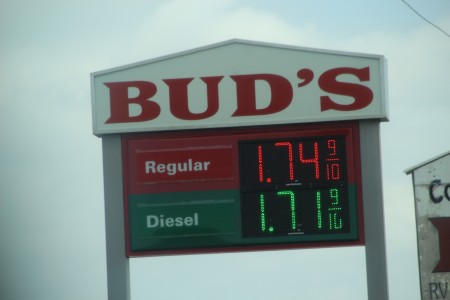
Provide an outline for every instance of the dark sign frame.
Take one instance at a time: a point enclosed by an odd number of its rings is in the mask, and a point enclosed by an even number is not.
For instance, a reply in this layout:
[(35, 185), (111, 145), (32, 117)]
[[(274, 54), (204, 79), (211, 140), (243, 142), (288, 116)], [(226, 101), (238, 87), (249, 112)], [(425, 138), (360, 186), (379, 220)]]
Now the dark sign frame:
[[(210, 129), (191, 131), (179, 131), (122, 135), (123, 182), (126, 243), (126, 253), (128, 257), (199, 253), (234, 252), (298, 248), (364, 245), (364, 226), (362, 202), (361, 167), (359, 133), (358, 122), (333, 122), (316, 124), (266, 126), (228, 129)], [(242, 182), (243, 164), (238, 161), (242, 155), (241, 144), (263, 141), (286, 140), (292, 141), (300, 136), (299, 141), (317, 138), (321, 139), (335, 137), (342, 139), (346, 149), (343, 160), (346, 184), (341, 179), (338, 185), (351, 203), (347, 206), (348, 216), (344, 222), (350, 222), (345, 233), (310, 234), (289, 232), (285, 234), (270, 236), (253, 236), (243, 233), (246, 220), (246, 208), (241, 202), (248, 189)], [(215, 149), (231, 145), (232, 171), (226, 171), (228, 177), (220, 179), (220, 171), (210, 180), (197, 175), (191, 179), (185, 176), (173, 182), (146, 182), (136, 177), (137, 170), (143, 166), (137, 163), (136, 154), (146, 149), (160, 154), (164, 151), (178, 149)], [(202, 240), (197, 237), (208, 234), (201, 227), (192, 232), (194, 222), (198, 222), (199, 217), (191, 210), (185, 215), (181, 213), (169, 216), (174, 210), (155, 210), (154, 215), (147, 212), (155, 207), (164, 207), (164, 203), (170, 203), (171, 207), (178, 207), (182, 210), (191, 207), (199, 201), (211, 201), (218, 207), (217, 211), (229, 211), (228, 215), (216, 215), (224, 222), (231, 216), (235, 218), (236, 226), (224, 224), (221, 229), (236, 237), (225, 237)], [(169, 227), (176, 235), (171, 237), (161, 232), (152, 231), (158, 222)], [(262, 185), (259, 190), (253, 186), (253, 191), (278, 190), (286, 188), (286, 182), (269, 188), (267, 183)], [(301, 189), (319, 188), (326, 189), (323, 183), (313, 187), (294, 178), (292, 184), (299, 190), (298, 186), (304, 184)], [(227, 206), (220, 195), (223, 191), (228, 199), (233, 199)], [(165, 168), (170, 166), (162, 164), (160, 171), (167, 179)], [(184, 198), (183, 203), (187, 203), (191, 206), (183, 206), (178, 200), (182, 194)], [(180, 230), (183, 225), (190, 227), (188, 231)], [(149, 206), (147, 204), (156, 201), (150, 199), (156, 199), (157, 205)], [(156, 166), (150, 165), (151, 171), (157, 171)], [(152, 244), (151, 240), (156, 237), (159, 241)], [(143, 211), (141, 216), (138, 207)], [(328, 191), (333, 188), (330, 184)], [(307, 156), (305, 151), (304, 162)], [(180, 225), (177, 229), (176, 222)]]

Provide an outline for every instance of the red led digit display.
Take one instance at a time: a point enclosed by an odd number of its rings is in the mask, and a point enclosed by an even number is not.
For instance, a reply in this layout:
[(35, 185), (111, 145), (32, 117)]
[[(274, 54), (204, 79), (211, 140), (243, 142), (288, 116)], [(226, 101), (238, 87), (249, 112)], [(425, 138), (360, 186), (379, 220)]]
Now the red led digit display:
[(268, 187), (280, 184), (291, 184), (301, 186), (306, 186), (310, 185), (315, 186), (326, 184), (336, 185), (344, 182), (346, 169), (345, 136), (328, 136), (330, 137), (308, 138), (294, 138), (275, 140), (268, 140), (245, 142), (241, 142), (240, 147), (241, 158), (240, 162), (242, 171), (241, 178), (244, 187), (249, 188), (257, 186), (263, 186)]
[(244, 238), (251, 238), (274, 236), (315, 236), (335, 234), (346, 234), (350, 232), (352, 223), (350, 215), (347, 168), (346, 135), (331, 135), (329, 136), (302, 136), (265, 140), (256, 140), (240, 141), (239, 148), (241, 188), (242, 228)]

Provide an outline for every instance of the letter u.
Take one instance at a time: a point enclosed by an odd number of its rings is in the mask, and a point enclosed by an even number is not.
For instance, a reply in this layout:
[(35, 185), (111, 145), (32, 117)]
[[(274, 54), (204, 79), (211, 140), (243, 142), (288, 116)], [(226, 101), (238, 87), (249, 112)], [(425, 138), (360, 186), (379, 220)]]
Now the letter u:
[(185, 162), (183, 163), (178, 163), (178, 170), (179, 172), (183, 172), (187, 171), (187, 163)]
[(176, 117), (183, 120), (199, 120), (208, 118), (216, 114), (219, 108), (218, 84), (224, 76), (213, 76), (211, 77), (200, 77), (201, 80), (206, 83), (207, 89), (207, 107), (205, 111), (200, 113), (193, 113), (189, 110), (188, 89), (188, 85), (194, 78), (167, 79), (163, 80), (169, 87), (170, 108), (172, 114)]

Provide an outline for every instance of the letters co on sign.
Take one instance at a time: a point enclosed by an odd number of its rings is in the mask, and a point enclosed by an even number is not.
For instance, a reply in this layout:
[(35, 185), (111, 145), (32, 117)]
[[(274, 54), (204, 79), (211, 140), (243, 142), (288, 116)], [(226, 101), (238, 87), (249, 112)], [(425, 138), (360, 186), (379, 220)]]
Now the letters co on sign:
[(222, 43), (127, 66), (92, 74), (94, 134), (101, 136), (109, 134), (120, 135), (122, 142), (123, 178), (127, 254), (131, 256), (190, 251), (199, 252), (276, 248), (303, 247), (364, 243), (360, 152), (358, 120), (387, 120), (387, 112), (384, 94), (384, 59), (378, 56), (315, 50), (236, 40)]

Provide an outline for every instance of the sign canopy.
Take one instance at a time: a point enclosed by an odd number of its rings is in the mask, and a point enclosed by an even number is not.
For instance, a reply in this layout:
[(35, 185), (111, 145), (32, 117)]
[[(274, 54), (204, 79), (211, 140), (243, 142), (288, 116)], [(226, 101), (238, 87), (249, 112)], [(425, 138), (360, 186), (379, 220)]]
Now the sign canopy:
[(116, 133), (162, 131), (184, 129), (234, 127), (275, 124), (303, 123), (369, 119), (388, 120), (385, 92), (385, 62), (383, 56), (320, 50), (239, 40), (231, 40), (225, 42), (91, 74), (93, 114), (93, 132), (97, 135)]

